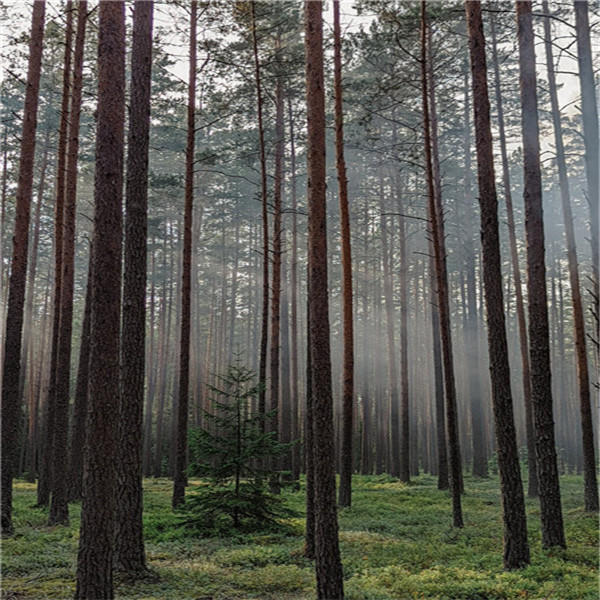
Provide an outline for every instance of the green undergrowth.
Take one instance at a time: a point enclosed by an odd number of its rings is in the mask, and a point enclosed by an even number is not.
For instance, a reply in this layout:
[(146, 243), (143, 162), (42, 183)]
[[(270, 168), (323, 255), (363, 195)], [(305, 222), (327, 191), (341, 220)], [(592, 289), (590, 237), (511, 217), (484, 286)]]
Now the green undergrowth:
[[(598, 596), (598, 520), (582, 510), (583, 483), (581, 477), (567, 476), (561, 479), (568, 550), (550, 553), (541, 550), (538, 501), (527, 499), (529, 536), (532, 553), (531, 566), (517, 572), (502, 571), (502, 523), (497, 479), (465, 479), (466, 493), (463, 500), (465, 528), (459, 531), (450, 526), (450, 501), (447, 492), (437, 491), (435, 478), (422, 475), (406, 486), (386, 476), (354, 476), (353, 508), (340, 510), (340, 540), (347, 600), (392, 600), (432, 598), (450, 600), (542, 599), (551, 600), (596, 600)], [(240, 534), (227, 538), (196, 537), (182, 525), (182, 517), (170, 510), (171, 482), (166, 479), (149, 479), (145, 481), (145, 534), (150, 576), (137, 582), (117, 577), (116, 594), (120, 599), (236, 600), (240, 599), (295, 600), (314, 598), (315, 585), (313, 564), (302, 556), (304, 518), (289, 519), (287, 533)], [(35, 486), (21, 481), (16, 482), (14, 511), (16, 536), (3, 541), (2, 563), (3, 571), (2, 598), (29, 599), (73, 597), (80, 508), (78, 504), (70, 505), (70, 527), (47, 527), (45, 510), (35, 508)], [(303, 515), (304, 488), (298, 493), (286, 488), (283, 493), (287, 506)]]

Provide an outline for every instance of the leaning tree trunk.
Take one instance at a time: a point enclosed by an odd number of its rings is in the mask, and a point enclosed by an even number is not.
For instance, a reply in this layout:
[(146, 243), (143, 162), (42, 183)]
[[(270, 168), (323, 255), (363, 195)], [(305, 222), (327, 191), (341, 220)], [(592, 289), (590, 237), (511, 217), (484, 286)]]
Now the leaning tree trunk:
[(20, 376), (21, 342), (27, 269), (28, 239), (31, 201), (33, 182), (33, 169), (35, 153), (35, 137), (37, 125), (37, 113), (45, 13), (45, 1), (36, 1), (33, 8), (26, 89), (24, 107), (18, 179), (15, 208), (15, 220), (10, 278), (8, 289), (8, 301), (5, 331), (2, 381), (1, 498), (1, 533), (4, 535), (13, 533), (12, 514), (12, 481), (15, 474), (19, 436), (20, 414), (19, 380)]
[(348, 186), (344, 153), (343, 120), (341, 36), (340, 27), (340, 13), (339, 0), (333, 1), (334, 20), (334, 80), (335, 104), (336, 162), (339, 189), (340, 223), (342, 250), (342, 260), (343, 328), (343, 388), (342, 392), (343, 418), (341, 448), (341, 461), (339, 499), (339, 506), (351, 506), (352, 476), (352, 461), (354, 374), (354, 348), (352, 283), (351, 239), (348, 194)]
[(547, 0), (543, 1), (545, 45), (548, 81), (551, 103), (559, 183), (565, 230), (569, 276), (572, 297), (575, 347), (577, 366), (577, 381), (580, 403), (583, 450), (584, 492), (585, 510), (597, 512), (599, 507), (596, 471), (593, 424), (591, 408), (590, 389), (584, 316), (578, 268), (576, 243), (571, 205), (560, 114), (554, 68), (554, 64), (548, 6)]
[(449, 464), (449, 479), (453, 510), (453, 526), (463, 527), (461, 500), (461, 483), (462, 479), (456, 401), (456, 389), (453, 365), (452, 344), (450, 322), (446, 260), (444, 247), (443, 216), (439, 191), (435, 192), (433, 172), (427, 65), (427, 35), (426, 2), (423, 0), (421, 6), (421, 53), (422, 87), (427, 183), (428, 187), (428, 212), (433, 240), (438, 308), (440, 320), (440, 332), (444, 373)]
[(542, 187), (540, 165), (534, 40), (530, 2), (518, 0), (516, 6), (519, 55), (524, 173), (524, 197), (528, 279), (530, 359), (532, 396), (541, 512), (542, 546), (546, 548), (555, 546), (566, 547), (563, 523), (555, 442), (550, 361), (549, 334), (546, 282), (544, 231), (542, 200)]
[(83, 484), (83, 497), (77, 566), (77, 583), (75, 598), (82, 600), (93, 598), (113, 598), (113, 552), (115, 529), (116, 491), (116, 474), (115, 463), (118, 457), (119, 373), (119, 351), (121, 292), (123, 162), (125, 95), (125, 2), (113, 0), (104, 0), (99, 3), (98, 52), (98, 99), (97, 108), (94, 240), (93, 244), (91, 346), (89, 385), (89, 402)]
[(192, 0), (190, 24), (189, 59), (189, 73), (187, 119), (186, 169), (185, 180), (184, 235), (183, 246), (181, 304), (179, 382), (177, 413), (176, 460), (172, 501), (172, 506), (176, 508), (183, 503), (185, 494), (187, 449), (189, 392), (190, 319), (191, 315), (191, 270), (192, 226), (194, 168), (196, 71), (197, 39), (197, 0)]
[(87, 1), (80, 1), (78, 5), (78, 16), (73, 69), (71, 104), (69, 115), (68, 142), (63, 230), (62, 266), (57, 370), (55, 376), (56, 389), (53, 445), (52, 486), (52, 493), (49, 518), (49, 524), (68, 524), (68, 432), (73, 304), (77, 177), (77, 167), (79, 143), (79, 130), (82, 96), (82, 84), (85, 32), (87, 17)]
[(306, 0), (305, 5), (305, 50), (306, 72), (307, 138), (308, 212), (308, 282), (310, 294), (309, 326), (310, 330), (313, 415), (313, 437), (315, 502), (315, 545), (317, 588), (318, 599), (337, 600), (343, 598), (343, 576), (339, 548), (336, 502), (333, 409), (331, 382), (330, 342), (327, 271), (325, 131), (325, 116), (322, 1), (318, 0)]
[(504, 309), (497, 199), (496, 195), (485, 47), (480, 2), (468, 0), (465, 4), (470, 49), (478, 173), (483, 269), (492, 392), (502, 499), (504, 530), (504, 569), (516, 569), (526, 566), (530, 562), (524, 497), (514, 419)]
[(153, 2), (137, 0), (134, 6), (128, 144), (126, 188), (123, 305), (121, 350), (121, 369), (119, 431), (118, 492), (116, 526), (115, 569), (129, 573), (144, 572), (146, 567), (143, 534), (142, 444), (145, 373), (146, 287), (147, 252), (147, 205), (152, 43)]
[(535, 441), (533, 421), (533, 411), (531, 399), (531, 389), (528, 338), (520, 267), (517, 246), (514, 215), (504, 121), (503, 103), (500, 85), (499, 63), (498, 59), (494, 21), (492, 17), (491, 24), (492, 46), (492, 57), (494, 68), (495, 96), (498, 115), (498, 124), (502, 166), (504, 194), (507, 214), (507, 222), (515, 291), (516, 310), (519, 334), (519, 341), (522, 369), (522, 380), (524, 400), (528, 463), (528, 497), (538, 497), (537, 464), (535, 454)]

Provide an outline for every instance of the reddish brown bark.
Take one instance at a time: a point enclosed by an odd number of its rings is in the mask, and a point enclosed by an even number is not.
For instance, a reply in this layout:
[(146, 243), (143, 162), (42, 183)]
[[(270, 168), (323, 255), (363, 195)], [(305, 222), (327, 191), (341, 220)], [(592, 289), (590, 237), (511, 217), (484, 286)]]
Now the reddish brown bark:
[(550, 360), (549, 333), (546, 281), (544, 234), (537, 101), (534, 39), (532, 21), (532, 3), (525, 1), (517, 1), (516, 6), (519, 55), (524, 177), (525, 224), (527, 243), (527, 283), (529, 303), (529, 327), (531, 382), (541, 513), (543, 547), (566, 546), (563, 523), (555, 443)]
[(432, 161), (432, 149), (427, 68), (427, 31), (426, 2), (423, 0), (421, 6), (421, 49), (422, 91), (428, 197), (428, 213), (433, 241), (436, 279), (437, 302), (440, 320), (440, 332), (444, 375), (446, 419), (448, 440), (449, 480), (453, 511), (453, 526), (463, 528), (463, 520), (461, 502), (461, 485), (462, 479), (456, 401), (456, 389), (453, 365), (452, 343), (450, 321), (446, 259), (443, 243), (444, 235), (442, 206), (440, 201), (436, 202)]
[(145, 375), (146, 285), (147, 253), (147, 223), (148, 167), (152, 49), (153, 2), (137, 0), (134, 6), (128, 143), (127, 164), (123, 299), (119, 433), (118, 489), (116, 525), (115, 566), (117, 570), (131, 573), (144, 572), (146, 567), (143, 535), (142, 432)]
[(315, 544), (317, 595), (319, 599), (336, 600), (343, 598), (343, 576), (339, 548), (336, 502), (333, 408), (331, 381), (330, 339), (327, 270), (326, 199), (325, 114), (322, 1), (318, 0), (307, 0), (305, 4), (305, 49), (306, 71), (308, 206), (308, 282), (310, 293), (309, 317), (313, 413), (313, 437), (315, 500)]
[(16, 200), (16, 207), (10, 278), (8, 288), (8, 301), (5, 330), (2, 384), (2, 415), (1, 522), (1, 533), (4, 535), (13, 533), (12, 514), (12, 481), (15, 474), (20, 420), (20, 406), (19, 387), (21, 347), (27, 266), (29, 222), (33, 182), (33, 172), (38, 101), (45, 14), (45, 1), (36, 1), (33, 6), (27, 75)]
[(494, 18), (491, 22), (492, 48), (492, 58), (494, 67), (495, 95), (498, 117), (499, 138), (501, 151), (504, 195), (507, 214), (507, 220), (515, 293), (515, 298), (522, 369), (522, 380), (524, 399), (528, 461), (528, 497), (537, 497), (538, 493), (537, 466), (535, 454), (535, 445), (533, 421), (533, 411), (531, 399), (531, 388), (527, 329), (520, 267), (517, 246), (514, 215), (504, 121), (503, 103), (500, 85), (499, 63), (498, 59)]
[(118, 457), (119, 374), (122, 236), (122, 205), (125, 90), (125, 2), (113, 0), (102, 0), (99, 4), (98, 53), (98, 101), (97, 105), (94, 239), (93, 244), (91, 344), (89, 387), (89, 400), (83, 482), (83, 497), (77, 566), (77, 582), (75, 598), (82, 600), (93, 598), (110, 599), (114, 597), (112, 572), (115, 528), (116, 480), (115, 464)]
[(487, 72), (481, 6), (478, 1), (466, 1), (465, 5), (468, 29), (472, 77), (473, 101), (477, 156), (483, 268), (491, 381), (501, 489), (504, 530), (504, 569), (516, 569), (526, 566), (530, 561), (524, 500), (514, 419), (504, 311), (497, 200), (495, 182), (490, 112), (487, 82)]
[(78, 5), (78, 14), (73, 69), (71, 100), (69, 115), (65, 197), (63, 221), (62, 264), (59, 331), (57, 362), (57, 370), (55, 376), (56, 386), (52, 478), (52, 494), (49, 518), (49, 524), (68, 524), (68, 440), (69, 399), (74, 281), (74, 267), (78, 152), (79, 146), (79, 130), (82, 96), (82, 81), (85, 33), (87, 17), (87, 1), (80, 1)]

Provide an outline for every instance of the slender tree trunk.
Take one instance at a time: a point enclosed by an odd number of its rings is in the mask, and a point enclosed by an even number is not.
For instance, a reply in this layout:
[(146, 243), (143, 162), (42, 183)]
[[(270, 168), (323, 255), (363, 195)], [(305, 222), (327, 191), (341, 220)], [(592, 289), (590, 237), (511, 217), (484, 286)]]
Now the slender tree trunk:
[(66, 6), (67, 20), (65, 38), (65, 48), (63, 70), (63, 82), (58, 144), (56, 186), (54, 244), (54, 256), (55, 262), (54, 279), (52, 340), (50, 362), (50, 377), (48, 389), (48, 397), (45, 404), (43, 434), (43, 459), (38, 482), (38, 505), (44, 506), (48, 505), (52, 488), (53, 445), (54, 441), (56, 410), (56, 382), (60, 328), (60, 308), (62, 284), (62, 257), (64, 224), (64, 208), (68, 130), (71, 63), (73, 4), (70, 0)]
[[(484, 427), (480, 373), (479, 338), (479, 322), (476, 297), (476, 277), (475, 273), (476, 253), (474, 249), (472, 222), (469, 216), (459, 225), (464, 225), (466, 229), (463, 244), (467, 275), (466, 284), (467, 289), (465, 311), (465, 356), (467, 360), (466, 375), (470, 400), (472, 451), (473, 453), (472, 470), (473, 475), (479, 477), (487, 477), (488, 473)], [(471, 184), (471, 143), (470, 114), (468, 87), (468, 66), (466, 58), (464, 68), (464, 112), (465, 198), (468, 216), (473, 207)], [(432, 115), (435, 103), (432, 95)]]
[(291, 96), (288, 96), (288, 102), (290, 141), (291, 190), (292, 202), (292, 239), (290, 273), (291, 307), (291, 403), (292, 419), (291, 424), (292, 440), (297, 440), (292, 449), (292, 479), (295, 481), (299, 480), (301, 465), (299, 438), (300, 431), (299, 422), (299, 407), (300, 403), (298, 379), (299, 374), (298, 357), (298, 283), (297, 278), (298, 264), (297, 250), (298, 246), (297, 235), (297, 208), (296, 169), (296, 160), (294, 127)]
[[(314, 420), (313, 407), (312, 384), (311, 337), (310, 329), (307, 325), (306, 334), (307, 339), (306, 352), (306, 386), (305, 401), (306, 399), (304, 430), (304, 448), (306, 479), (306, 522), (304, 556), (310, 559), (315, 559), (315, 484), (314, 453), (313, 451), (314, 441)], [(310, 307), (310, 288), (307, 288), (307, 324), (309, 323)]]
[(383, 179), (380, 173), (379, 194), (379, 204), (381, 216), (381, 239), (384, 285), (384, 292), (386, 315), (388, 381), (390, 410), (387, 419), (391, 419), (391, 455), (390, 474), (395, 477), (399, 477), (400, 444), (399, 435), (399, 408), (397, 362), (394, 321), (395, 315), (393, 300), (393, 286), (391, 268), (391, 251), (388, 236), (386, 209), (384, 202)]
[[(270, 359), (270, 411), (274, 411), (270, 424), (270, 429), (277, 439), (279, 437), (278, 426), (280, 372), (280, 338), (281, 294), (282, 208), (283, 159), (284, 145), (284, 116), (283, 91), (281, 77), (277, 76), (275, 100), (276, 107), (275, 146), (274, 208), (273, 221), (273, 262), (272, 285), (271, 328)], [(271, 492), (280, 493), (279, 474), (273, 473), (270, 482)], [(280, 51), (278, 40), (276, 52)]]
[(189, 394), (190, 317), (191, 313), (191, 269), (192, 225), (194, 170), (195, 118), (196, 70), (197, 38), (197, 0), (192, 0), (190, 26), (188, 103), (187, 112), (187, 130), (184, 229), (182, 273), (181, 308), (179, 383), (178, 399), (176, 460), (172, 504), (174, 509), (184, 502), (186, 480), (187, 442)]
[(83, 494), (75, 598), (83, 600), (93, 598), (113, 599), (114, 595), (112, 575), (116, 500), (116, 474), (115, 463), (118, 457), (119, 369), (122, 237), (122, 203), (125, 90), (125, 10), (124, 1), (104, 0), (99, 3), (98, 56), (98, 102), (97, 107), (94, 239), (92, 293), (91, 346), (89, 388), (90, 408), (88, 412), (86, 446), (84, 461)]
[(75, 230), (76, 222), (77, 167), (79, 143), (79, 130), (82, 95), (82, 84), (85, 32), (87, 17), (87, 1), (80, 1), (78, 5), (78, 15), (73, 70), (71, 104), (69, 115), (68, 140), (68, 149), (66, 165), (66, 179), (63, 230), (62, 267), (58, 350), (57, 359), (54, 436), (53, 450), (52, 483), (52, 495), (49, 518), (49, 524), (68, 524), (68, 434), (72, 328), (74, 281)]
[(344, 153), (342, 84), (342, 44), (340, 26), (340, 11), (339, 0), (333, 1), (334, 26), (334, 82), (335, 104), (336, 164), (339, 190), (340, 224), (342, 252), (343, 337), (342, 410), (341, 468), (338, 504), (344, 507), (351, 506), (353, 459), (352, 441), (353, 437), (354, 364), (353, 302), (352, 292), (351, 238), (347, 180)]
[(555, 546), (566, 547), (563, 523), (554, 433), (546, 280), (543, 213), (542, 208), (542, 190), (539, 151), (539, 139), (534, 41), (530, 2), (517, 0), (516, 4), (519, 56), (524, 169), (524, 195), (528, 277), (530, 359), (532, 398), (534, 417), (536, 449), (542, 525), (542, 546), (546, 548)]
[(584, 486), (585, 510), (597, 512), (599, 507), (595, 455), (593, 424), (591, 408), (590, 389), (583, 306), (577, 260), (577, 252), (571, 205), (560, 114), (555, 76), (549, 13), (547, 0), (543, 0), (545, 45), (548, 81), (550, 94), (560, 191), (565, 230), (569, 276), (573, 308), (575, 349), (577, 368), (577, 380), (580, 402), (583, 450)]
[(335, 464), (331, 371), (327, 268), (325, 129), (325, 108), (323, 58), (323, 33), (322, 2), (318, 0), (305, 1), (305, 34), (307, 131), (307, 160), (309, 221), (308, 240), (308, 275), (310, 299), (309, 321), (311, 349), (311, 374), (312, 378), (314, 475), (315, 491), (315, 542), (317, 593), (319, 599), (335, 600), (343, 598), (343, 576), (339, 548), (334, 464)]
[(35, 287), (35, 281), (37, 269), (39, 241), (40, 237), (41, 211), (45, 189), (48, 160), (49, 140), (50, 129), (47, 129), (44, 138), (44, 147), (40, 172), (40, 176), (37, 188), (37, 199), (33, 223), (33, 237), (28, 260), (29, 269), (28, 267), (26, 294), (24, 313), (24, 329), (22, 337), (22, 343), (23, 347), (21, 360), (19, 393), (19, 397), (23, 397), (27, 372), (33, 315), (33, 302)]
[[(408, 264), (406, 246), (406, 225), (404, 216), (400, 216), (398, 230), (399, 234), (400, 284), (400, 379), (401, 383), (400, 422), (401, 431), (400, 436), (399, 475), (401, 481), (408, 482), (410, 478), (411, 466), (413, 460), (418, 463), (418, 452), (416, 443), (411, 453), (410, 408), (408, 350)], [(404, 205), (399, 172), (396, 177), (396, 191), (399, 215), (404, 215)]]
[(600, 348), (600, 257), (599, 237), (600, 217), (599, 213), (600, 197), (600, 175), (598, 167), (600, 160), (600, 141), (598, 117), (598, 107), (596, 97), (594, 73), (592, 58), (588, 9), (588, 2), (584, 0), (575, 0), (574, 4), (579, 73), (581, 92), (581, 107), (585, 153), (585, 170), (588, 187), (587, 192), (587, 199), (590, 209), (590, 238), (593, 272), (592, 292), (593, 304), (593, 314), (595, 321), (595, 344), (597, 361)]
[(528, 338), (522, 287), (521, 274), (517, 246), (509, 167), (505, 133), (503, 103), (500, 85), (499, 63), (498, 59), (494, 21), (492, 17), (491, 22), (492, 48), (492, 58), (494, 66), (495, 96), (498, 115), (498, 125), (502, 164), (504, 194), (506, 206), (510, 249), (515, 291), (516, 309), (519, 333), (519, 344), (522, 368), (522, 380), (524, 399), (528, 461), (528, 497), (538, 497), (537, 464), (535, 454), (535, 438), (533, 422), (533, 411), (531, 397), (531, 385), (529, 359)]
[(257, 109), (261, 174), (261, 198), (263, 233), (263, 255), (262, 286), (263, 290), (262, 305), (262, 317), (259, 359), (259, 374), (258, 409), (260, 414), (264, 415), (266, 411), (266, 377), (269, 307), (269, 252), (267, 178), (263, 118), (263, 105), (260, 68), (256, 27), (256, 2), (251, 0), (251, 20), (257, 101)]
[(17, 191), (16, 190), (15, 219), (6, 322), (5, 331), (2, 383), (1, 490), (1, 531), (2, 535), (13, 534), (12, 513), (12, 481), (16, 471), (17, 448), (19, 437), (20, 413), (19, 380), (20, 374), (21, 342), (27, 268), (27, 256), (30, 210), (33, 182), (33, 170), (35, 151), (35, 138), (37, 123), (38, 98), (44, 30), (45, 2), (35, 1), (33, 7), (26, 88), (24, 107)]
[(426, 164), (428, 191), (429, 198), (428, 211), (433, 240), (438, 303), (446, 401), (446, 420), (448, 431), (449, 479), (453, 510), (453, 526), (463, 527), (461, 500), (461, 486), (462, 478), (456, 400), (456, 390), (453, 361), (445, 249), (443, 242), (444, 238), (443, 217), (440, 193), (434, 190), (434, 179), (433, 175), (427, 68), (427, 35), (426, 2), (422, 0), (421, 7), (421, 48), (422, 86)]
[(93, 247), (90, 243), (88, 264), (87, 283), (84, 306), (84, 310), (80, 343), (80, 350), (75, 395), (72, 436), (71, 437), (69, 466), (70, 470), (69, 481), (70, 485), (69, 498), (72, 502), (82, 499), (83, 462), (86, 432), (86, 426), (88, 403), (88, 396), (90, 361), (90, 339), (92, 304), (92, 285)]
[(145, 373), (146, 285), (147, 253), (147, 203), (152, 51), (153, 2), (138, 0), (134, 4), (128, 144), (126, 194), (123, 306), (121, 352), (121, 390), (118, 475), (118, 489), (116, 527), (115, 568), (121, 571), (132, 572), (146, 571), (143, 533), (142, 444)]
[(484, 37), (480, 2), (466, 0), (465, 5), (468, 29), (472, 76), (473, 100), (477, 155), (484, 286), (485, 293), (491, 380), (501, 488), (504, 528), (504, 569), (518, 569), (530, 563), (524, 497), (520, 471), (519, 458), (514, 420), (503, 299), (498, 212), (493, 159), (493, 152)]

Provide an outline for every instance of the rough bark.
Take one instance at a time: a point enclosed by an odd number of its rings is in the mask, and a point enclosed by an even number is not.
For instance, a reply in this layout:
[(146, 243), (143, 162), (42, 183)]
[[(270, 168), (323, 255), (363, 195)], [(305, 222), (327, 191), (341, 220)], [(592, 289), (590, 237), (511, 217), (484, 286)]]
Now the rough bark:
[(492, 47), (492, 57), (494, 68), (494, 79), (496, 106), (498, 114), (498, 125), (502, 164), (502, 177), (507, 215), (507, 220), (515, 293), (515, 299), (519, 336), (519, 344), (522, 368), (522, 381), (524, 401), (528, 458), (528, 497), (538, 497), (537, 464), (535, 454), (535, 441), (533, 421), (533, 411), (531, 399), (531, 388), (529, 358), (528, 339), (521, 275), (517, 246), (515, 224), (505, 130), (503, 104), (500, 83), (499, 63), (497, 53), (496, 36), (493, 17), (491, 23)]
[(125, 82), (125, 12), (124, 1), (104, 0), (99, 3), (98, 56), (98, 102), (97, 106), (94, 238), (92, 293), (91, 346), (89, 386), (89, 405), (84, 463), (83, 497), (77, 568), (77, 583), (75, 597), (82, 600), (93, 598), (110, 599), (114, 597), (112, 572), (115, 527), (116, 475), (115, 463), (118, 457), (119, 374), (119, 346), (121, 293), (122, 223), (122, 208)]
[(57, 358), (54, 435), (53, 447), (52, 490), (49, 519), (49, 524), (68, 524), (68, 434), (73, 304), (77, 177), (77, 167), (79, 143), (79, 130), (82, 96), (82, 84), (85, 32), (87, 17), (87, 1), (80, 1), (78, 5), (78, 14), (74, 56), (71, 98), (68, 129), (68, 145), (66, 167), (65, 199), (63, 219), (63, 235), (61, 289), (58, 349)]
[(516, 7), (519, 56), (524, 176), (525, 225), (527, 244), (527, 284), (529, 303), (529, 327), (531, 384), (541, 513), (542, 535), (542, 546), (546, 548), (555, 546), (566, 547), (563, 523), (554, 433), (547, 297), (541, 174), (540, 167), (534, 39), (532, 21), (531, 2), (517, 1)]
[(468, 29), (471, 62), (474, 118), (476, 138), (484, 286), (492, 394), (502, 501), (504, 532), (504, 569), (515, 569), (523, 567), (530, 562), (524, 499), (514, 419), (504, 311), (497, 198), (496, 194), (485, 47), (480, 2), (468, 0), (465, 4)]
[(323, 54), (323, 33), (322, 4), (320, 0), (305, 1), (305, 44), (307, 117), (308, 233), (308, 277), (310, 293), (309, 323), (311, 343), (311, 374), (312, 378), (314, 473), (315, 495), (315, 542), (317, 593), (319, 599), (335, 600), (343, 598), (343, 576), (339, 549), (334, 462), (335, 464), (331, 371), (327, 268), (325, 129), (325, 108)]
[(15, 474), (19, 434), (20, 414), (19, 379), (20, 375), (21, 341), (27, 269), (28, 241), (31, 199), (32, 195), (38, 101), (45, 14), (45, 1), (36, 1), (33, 6), (26, 89), (25, 96), (15, 211), (15, 219), (10, 277), (8, 287), (8, 300), (5, 330), (2, 384), (2, 397), (1, 508), (1, 531), (2, 535), (13, 534), (12, 516), (12, 481)]
[(421, 2), (421, 46), (422, 90), (427, 181), (428, 191), (428, 213), (433, 241), (436, 279), (437, 302), (440, 320), (440, 333), (444, 375), (446, 419), (448, 440), (449, 480), (453, 512), (453, 526), (463, 528), (463, 520), (461, 502), (461, 485), (462, 479), (456, 401), (456, 389), (453, 365), (446, 259), (443, 243), (444, 236), (443, 225), (443, 213), (440, 201), (436, 202), (432, 160), (432, 148), (427, 68), (427, 34), (426, 1)]
[(577, 259), (577, 251), (572, 212), (559, 105), (555, 77), (549, 14), (547, 0), (543, 0), (543, 11), (546, 16), (544, 20), (544, 31), (548, 84), (550, 95), (560, 192), (565, 230), (569, 276), (573, 309), (574, 333), (577, 374), (577, 383), (580, 403), (584, 478), (584, 504), (587, 511), (597, 512), (599, 507), (596, 471), (593, 423), (591, 408), (590, 387), (583, 306)]
[(190, 325), (191, 307), (191, 259), (194, 170), (195, 124), (196, 63), (197, 49), (197, 0), (192, 0), (190, 23), (188, 101), (187, 112), (187, 131), (184, 218), (184, 232), (182, 266), (181, 310), (180, 331), (179, 383), (177, 411), (176, 460), (172, 504), (174, 509), (184, 502), (186, 479), (189, 390)]
[(150, 117), (153, 2), (137, 0), (134, 5), (127, 166), (126, 186), (123, 305), (121, 346), (121, 365), (119, 437), (118, 486), (116, 526), (115, 569), (131, 573), (144, 571), (146, 567), (143, 534), (142, 448), (145, 371), (147, 232), (148, 162)]
[(342, 412), (341, 469), (338, 501), (340, 506), (351, 506), (352, 476), (353, 467), (352, 463), (353, 453), (352, 445), (353, 433), (354, 367), (353, 299), (352, 294), (351, 234), (349, 210), (348, 187), (344, 154), (342, 76), (342, 44), (340, 26), (340, 0), (333, 0), (334, 26), (334, 69), (336, 165), (339, 191), (340, 223), (342, 254), (343, 335)]

